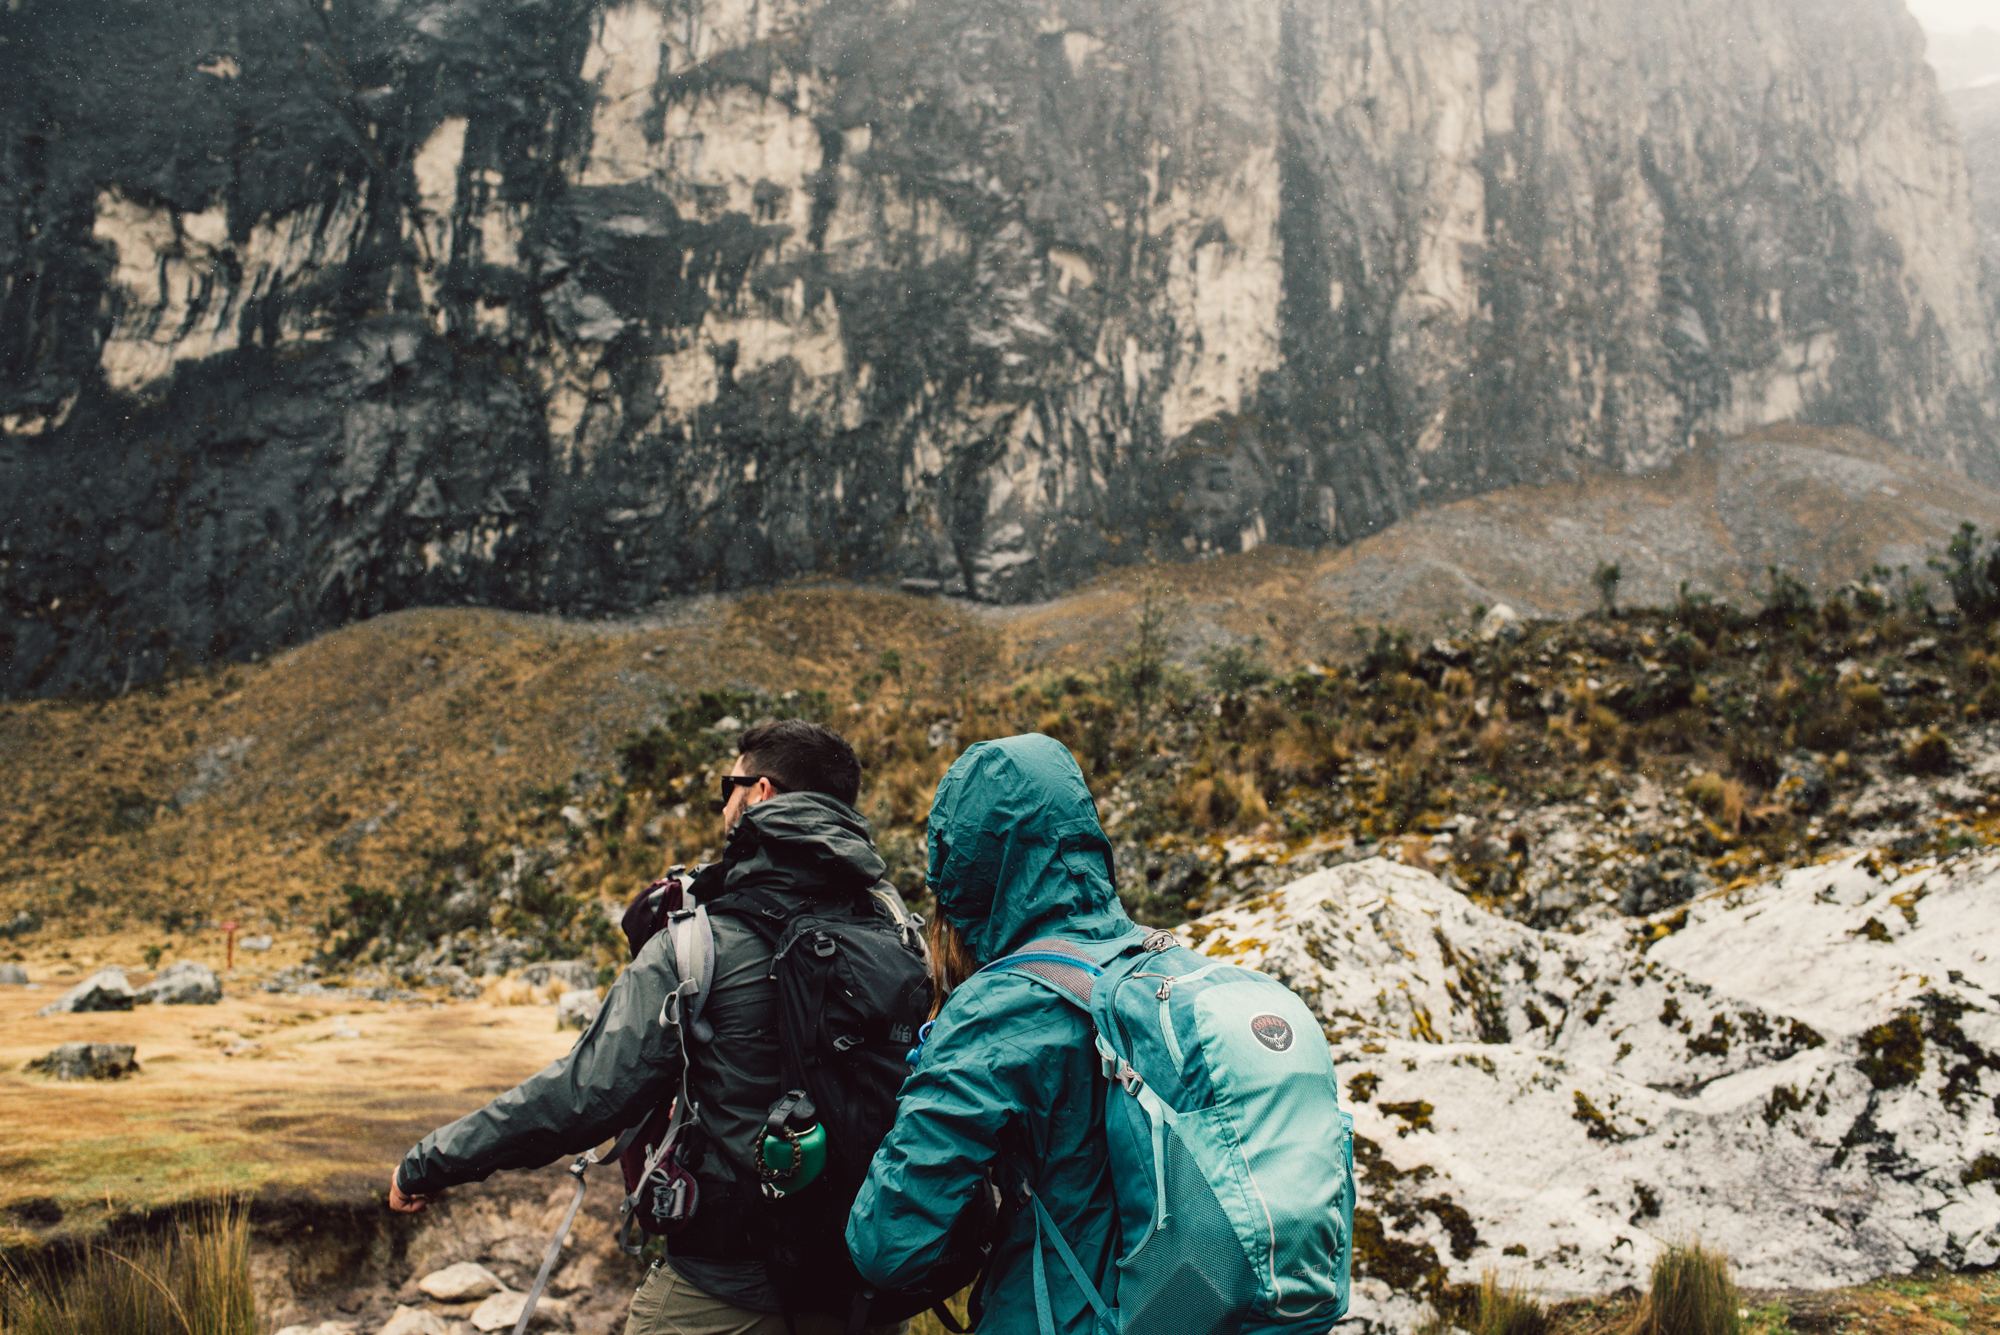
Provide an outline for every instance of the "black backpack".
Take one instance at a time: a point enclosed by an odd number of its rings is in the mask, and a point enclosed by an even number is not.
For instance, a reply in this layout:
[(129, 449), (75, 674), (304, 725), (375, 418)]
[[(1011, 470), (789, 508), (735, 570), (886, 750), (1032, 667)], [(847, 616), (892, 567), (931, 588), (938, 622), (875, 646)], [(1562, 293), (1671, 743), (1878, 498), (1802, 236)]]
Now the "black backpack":
[[(826, 1166), (808, 1186), (790, 1193), (760, 1192), (749, 1214), (750, 1245), (789, 1311), (812, 1310), (846, 1318), (850, 1332), (935, 1310), (951, 1329), (958, 1329), (942, 1302), (981, 1276), (1000, 1233), (996, 1192), (980, 1192), (960, 1220), (939, 1263), (915, 1287), (876, 1291), (855, 1269), (844, 1242), (848, 1217), (876, 1150), (894, 1122), (898, 1092), (910, 1069), (908, 1056), (935, 995), (919, 919), (904, 917), (888, 887), (832, 894), (798, 909), (753, 888), (724, 892), (717, 878), (699, 874), (649, 886), (628, 911), (624, 924), (635, 951), (658, 930), (674, 931), (678, 966), (697, 977), (681, 1003), (682, 1035), (701, 1042), (700, 997), (714, 953), (704, 914), (734, 917), (772, 947), (781, 1077), (772, 1115), (779, 1122), (803, 1094), (825, 1132)], [(663, 1233), (689, 1223), (702, 1230), (698, 1198), (675, 1220), (649, 1208), (649, 1192), (693, 1192), (669, 1151), (645, 1155), (636, 1177), (628, 1162), (628, 1215)]]

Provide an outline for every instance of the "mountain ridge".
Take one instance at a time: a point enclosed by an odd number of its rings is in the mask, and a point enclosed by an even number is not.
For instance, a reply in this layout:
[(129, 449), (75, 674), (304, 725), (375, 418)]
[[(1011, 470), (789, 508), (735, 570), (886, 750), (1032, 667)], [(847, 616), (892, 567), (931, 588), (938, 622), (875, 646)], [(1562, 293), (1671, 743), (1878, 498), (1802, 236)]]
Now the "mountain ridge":
[(592, 616), (808, 574), (932, 578), (990, 601), (1044, 598), (1109, 564), (1354, 541), (1428, 505), (1599, 464), (1622, 472), (1660, 467), (1695, 440), (1786, 419), (1865, 428), (1961, 473), (1994, 474), (1992, 326), (1980, 302), (1964, 166), (1913, 21), (1893, 0), (1839, 0), (1808, 15), (1787, 0), (1303, 6), (950, 3), (587, 0), (278, 7), (205, 0), (172, 15), (119, 0), (27, 1), (0, 14), (4, 182), (15, 222), (0, 234), (0, 686), (11, 693), (147, 682), (177, 663), (237, 660), (394, 607), (471, 604)]

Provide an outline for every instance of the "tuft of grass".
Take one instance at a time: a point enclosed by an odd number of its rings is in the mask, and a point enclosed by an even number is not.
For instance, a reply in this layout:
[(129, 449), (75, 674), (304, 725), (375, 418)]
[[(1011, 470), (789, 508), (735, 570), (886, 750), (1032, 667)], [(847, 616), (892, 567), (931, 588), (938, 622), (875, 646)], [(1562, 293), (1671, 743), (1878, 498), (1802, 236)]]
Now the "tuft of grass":
[(132, 1335), (135, 1331), (169, 1335), (258, 1335), (260, 1329), (251, 1288), (248, 1214), (239, 1203), (218, 1203), (197, 1208), (179, 1220), (170, 1236), (146, 1240), (118, 1251), (98, 1243), (86, 1246), (76, 1267), (63, 1271), (44, 1265), (0, 1273), (0, 1329), (11, 1335)]
[(1739, 1295), (1727, 1256), (1691, 1240), (1670, 1244), (1653, 1263), (1650, 1288), (1627, 1335), (1740, 1335)]
[(1486, 1269), (1476, 1290), (1469, 1285), (1448, 1286), (1434, 1301), (1430, 1314), (1418, 1327), (1418, 1335), (1447, 1335), (1455, 1330), (1471, 1335), (1548, 1335), (1557, 1327), (1555, 1318), (1532, 1289), (1518, 1282), (1502, 1282), (1496, 1270)]
[(1533, 1292), (1518, 1282), (1502, 1284), (1496, 1272), (1490, 1269), (1483, 1274), (1471, 1327), (1471, 1335), (1547, 1335), (1552, 1326), (1550, 1314)]
[(1919, 736), (1903, 749), (1902, 757), (1905, 767), (1913, 773), (1935, 775), (1948, 773), (1955, 764), (1955, 752), (1950, 740), (1936, 729), (1930, 729)]
[(1705, 773), (1693, 777), (1684, 788), (1684, 796), (1723, 825), (1733, 830), (1740, 829), (1748, 801), (1748, 795), (1743, 785), (1735, 780), (1726, 780), (1717, 774)]

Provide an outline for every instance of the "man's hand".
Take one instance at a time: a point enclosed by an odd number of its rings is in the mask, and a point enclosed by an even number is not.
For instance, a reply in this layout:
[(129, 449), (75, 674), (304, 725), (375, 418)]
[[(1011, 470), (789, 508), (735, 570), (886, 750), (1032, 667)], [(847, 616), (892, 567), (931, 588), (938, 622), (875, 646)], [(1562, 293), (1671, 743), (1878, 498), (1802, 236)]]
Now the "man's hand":
[(430, 1202), (431, 1197), (419, 1195), (405, 1195), (398, 1184), (396, 1171), (392, 1170), (388, 1203), (390, 1210), (401, 1213), (414, 1213), (422, 1211)]

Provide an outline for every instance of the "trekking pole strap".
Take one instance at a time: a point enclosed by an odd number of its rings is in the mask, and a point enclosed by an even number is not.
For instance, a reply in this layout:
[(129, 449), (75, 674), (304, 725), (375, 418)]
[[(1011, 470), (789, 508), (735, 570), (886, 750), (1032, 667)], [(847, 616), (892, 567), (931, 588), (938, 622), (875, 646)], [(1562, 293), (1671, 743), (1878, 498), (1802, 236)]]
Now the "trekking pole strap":
[(1038, 1196), (1031, 1187), (1026, 1190), (1037, 1217), (1037, 1237), (1033, 1263), (1037, 1314), (1042, 1335), (1055, 1335), (1053, 1315), (1048, 1291), (1041, 1239), (1045, 1229), (1058, 1255), (1096, 1313), (1102, 1329), (1112, 1331), (1116, 1329), (1111, 1312)]
[[(594, 1149), (575, 1161), (570, 1170), (575, 1179), (575, 1193), (563, 1218), (553, 1237), (536, 1279), (528, 1294), (514, 1329), (514, 1335), (524, 1335), (586, 1193), (585, 1169), (591, 1164), (599, 1161)], [(630, 1132), (618, 1142), (621, 1150), (629, 1142)]]

